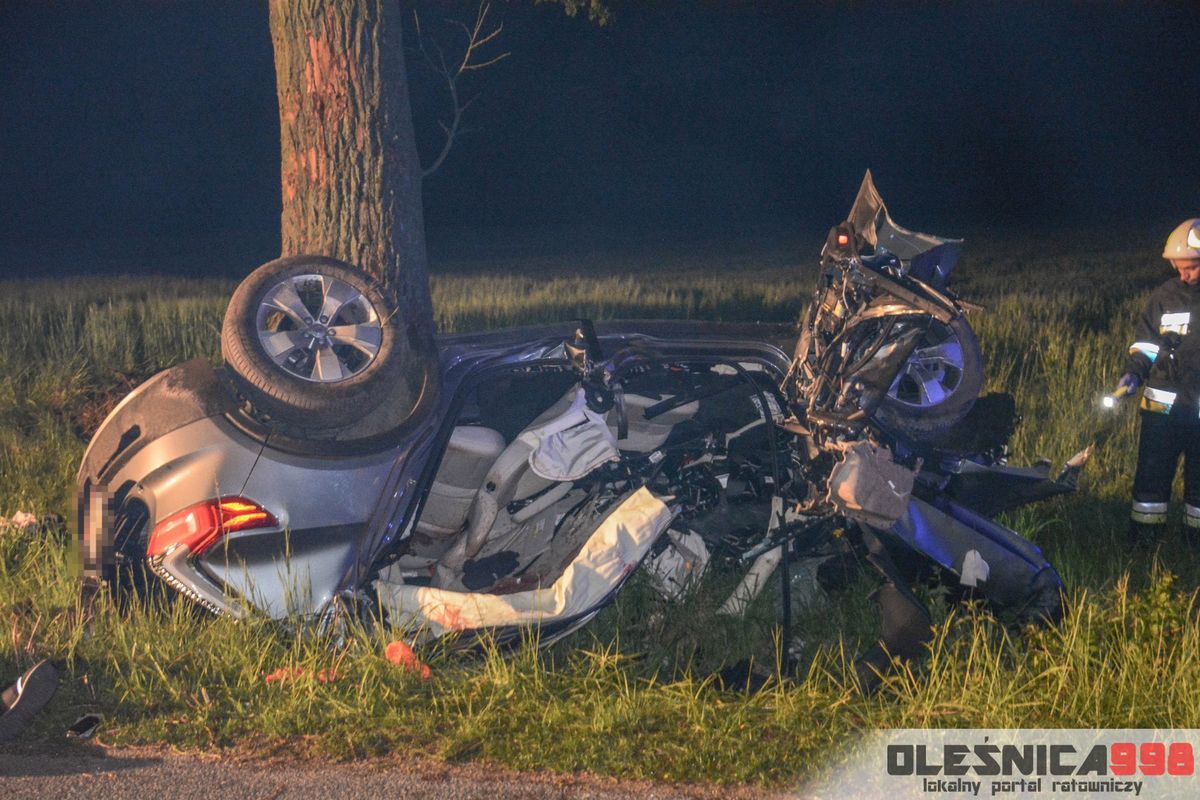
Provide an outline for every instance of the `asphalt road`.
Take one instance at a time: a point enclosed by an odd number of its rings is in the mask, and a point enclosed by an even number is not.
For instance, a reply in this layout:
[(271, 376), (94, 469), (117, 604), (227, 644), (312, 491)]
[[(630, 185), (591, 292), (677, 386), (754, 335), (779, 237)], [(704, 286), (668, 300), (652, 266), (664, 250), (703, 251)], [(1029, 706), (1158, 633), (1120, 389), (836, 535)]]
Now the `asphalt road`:
[(517, 800), (646, 798), (651, 799), (780, 798), (788, 796), (738, 787), (657, 784), (643, 781), (619, 781), (588, 776), (547, 773), (519, 773), (478, 764), (450, 765), (438, 762), (404, 763), (397, 759), (335, 764), (309, 762), (251, 761), (195, 755), (179, 755), (156, 749), (113, 749), (95, 745), (31, 746), (9, 745), (0, 750), (0, 797), (9, 800), (53, 798), (57, 800), (161, 797), (176, 800), (219, 797), (224, 800), (291, 798), (321, 800), (373, 800), (410, 797), (431, 800)]

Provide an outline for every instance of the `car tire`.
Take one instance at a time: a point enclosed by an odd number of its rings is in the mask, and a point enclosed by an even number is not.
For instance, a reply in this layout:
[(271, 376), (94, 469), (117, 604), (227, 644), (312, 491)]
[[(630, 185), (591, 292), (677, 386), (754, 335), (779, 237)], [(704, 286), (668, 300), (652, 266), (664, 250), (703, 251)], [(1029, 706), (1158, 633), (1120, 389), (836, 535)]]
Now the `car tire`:
[(327, 430), (349, 425), (372, 411), (396, 388), (404, 385), (404, 353), (393, 305), (374, 276), (341, 261), (323, 256), (304, 255), (277, 259), (256, 269), (235, 289), (224, 318), (221, 341), (222, 354), (239, 391), (258, 413), (304, 430)]
[(896, 434), (917, 441), (934, 436), (948, 429), (965, 417), (982, 391), (984, 373), (982, 355), (975, 333), (964, 317), (957, 316), (945, 324), (935, 320), (903, 366), (875, 412), (875, 420), (884, 428)]

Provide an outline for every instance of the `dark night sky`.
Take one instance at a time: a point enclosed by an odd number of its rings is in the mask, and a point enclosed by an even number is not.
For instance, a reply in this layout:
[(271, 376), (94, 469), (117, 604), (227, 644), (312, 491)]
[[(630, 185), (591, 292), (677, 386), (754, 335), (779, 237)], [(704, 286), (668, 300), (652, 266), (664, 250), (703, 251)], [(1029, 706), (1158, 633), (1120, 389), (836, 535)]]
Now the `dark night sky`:
[[(1188, 3), (613, 3), (615, 22), (603, 30), (552, 7), (497, 3), (511, 57), (473, 81), (480, 97), (466, 123), (473, 128), (426, 187), (426, 215), (434, 241), (468, 229), (585, 225), (610, 231), (707, 229), (731, 233), (758, 221), (821, 231), (843, 215), (865, 168), (869, 166), (900, 223), (947, 233), (991, 224), (1015, 229), (1157, 225), (1200, 214), (1200, 187), (1195, 178), (1200, 120), (1200, 14)], [(4, 0), (0, 10), (0, 272), (79, 271), (96, 265), (171, 269), (190, 258), (229, 259), (236, 274), (277, 253), (279, 200), (277, 113), (265, 2), (21, 3)], [(410, 58), (417, 126), (431, 134), (446, 98)]]

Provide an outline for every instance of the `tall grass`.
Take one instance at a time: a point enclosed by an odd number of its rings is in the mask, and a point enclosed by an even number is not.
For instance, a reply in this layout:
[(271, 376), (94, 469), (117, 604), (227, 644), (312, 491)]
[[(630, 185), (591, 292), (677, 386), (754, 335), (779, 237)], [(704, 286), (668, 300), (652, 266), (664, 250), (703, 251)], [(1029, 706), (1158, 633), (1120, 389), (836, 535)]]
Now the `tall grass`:
[[(1200, 725), (1200, 649), (1195, 621), (1196, 551), (1176, 536), (1152, 553), (1131, 554), (1122, 545), (1136, 435), (1132, 413), (1101, 414), (1094, 400), (1117, 376), (1137, 309), (1151, 286), (1165, 277), (1161, 263), (1136, 251), (1080, 254), (977, 242), (958, 275), (960, 292), (987, 307), (971, 318), (984, 347), (989, 389), (1014, 392), (1025, 418), (1012, 444), (1018, 464), (1046, 455), (1057, 463), (1099, 436), (1102, 440), (1076, 494), (1011, 515), (1006, 521), (1045, 549), (1072, 589), (1067, 617), (1059, 626), (1042, 631), (1012, 632), (974, 609), (929, 596), (939, 627), (928, 659), (866, 699), (852, 691), (852, 653), (873, 634), (870, 605), (857, 590), (796, 610), (804, 681), (780, 681), (774, 595), (763, 596), (743, 623), (720, 619), (713, 611), (728, 575), (718, 575), (678, 604), (665, 604), (637, 579), (593, 625), (546, 652), (527, 647), (505, 658), (492, 647), (473, 657), (439, 651), (423, 653), (434, 673), (428, 682), (382, 658), (387, 631), (352, 631), (346, 648), (332, 648), (328, 636), (288, 633), (261, 621), (214, 620), (181, 605), (119, 608), (104, 598), (86, 614), (76, 599), (71, 547), (51, 529), (0, 529), (0, 678), (43, 655), (66, 661), (68, 679), (32, 734), (50, 737), (83, 708), (104, 711), (106, 741), (167, 741), (189, 747), (255, 746), (346, 757), (405, 750), (443, 759), (485, 759), (522, 768), (576, 769), (661, 779), (742, 781), (781, 785), (798, 779), (824, 749), (864, 728), (903, 726), (1194, 727)], [(75, 469), (91, 429), (129, 387), (165, 366), (193, 357), (219, 359), (218, 330), (230, 282), (94, 278), (73, 283), (5, 282), (0, 304), (0, 513), (69, 514)], [(810, 289), (811, 273), (776, 253), (765, 259), (664, 264), (657, 272), (620, 262), (567, 278), (536, 278), (509, 262), (507, 271), (448, 269), (431, 280), (440, 328), (446, 332), (585, 316), (796, 320)], [(750, 694), (722, 688), (711, 672), (741, 657), (752, 657), (771, 678), (764, 690)], [(264, 677), (280, 668), (298, 671), (289, 681), (267, 683)], [(331, 668), (338, 679), (321, 683), (316, 675)]]

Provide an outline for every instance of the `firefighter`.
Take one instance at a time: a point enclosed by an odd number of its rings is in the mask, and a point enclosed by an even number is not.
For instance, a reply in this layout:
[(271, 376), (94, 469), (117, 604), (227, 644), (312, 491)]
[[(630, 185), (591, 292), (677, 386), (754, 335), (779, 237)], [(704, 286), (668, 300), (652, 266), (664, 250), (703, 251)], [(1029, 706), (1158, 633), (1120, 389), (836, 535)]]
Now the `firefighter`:
[(1180, 456), (1184, 458), (1185, 533), (1200, 535), (1200, 217), (1181, 222), (1168, 236), (1163, 254), (1178, 274), (1154, 290), (1144, 311), (1136, 322), (1135, 336), (1118, 391), (1131, 392), (1144, 385), (1140, 406), (1141, 427), (1131, 513), (1130, 536), (1132, 545), (1153, 543), (1163, 536), (1171, 490)]

